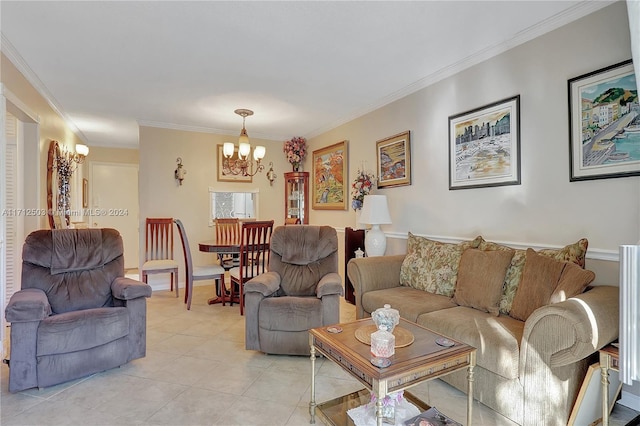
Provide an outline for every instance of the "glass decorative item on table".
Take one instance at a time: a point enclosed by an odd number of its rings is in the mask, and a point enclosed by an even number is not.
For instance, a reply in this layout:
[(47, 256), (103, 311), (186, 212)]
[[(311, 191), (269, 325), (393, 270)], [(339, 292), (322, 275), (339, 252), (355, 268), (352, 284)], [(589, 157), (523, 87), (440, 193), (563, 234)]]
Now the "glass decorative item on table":
[(395, 337), (391, 332), (387, 331), (387, 327), (384, 325), (380, 325), (377, 331), (371, 334), (371, 352), (372, 356), (371, 363), (380, 368), (388, 367), (391, 363), (390, 357), (394, 356), (395, 350)]
[(392, 309), (389, 304), (385, 304), (383, 308), (379, 308), (374, 311), (371, 315), (372, 319), (376, 325), (378, 330), (382, 324), (386, 327), (386, 330), (392, 333), (395, 327), (399, 322), (400, 316), (398, 310)]

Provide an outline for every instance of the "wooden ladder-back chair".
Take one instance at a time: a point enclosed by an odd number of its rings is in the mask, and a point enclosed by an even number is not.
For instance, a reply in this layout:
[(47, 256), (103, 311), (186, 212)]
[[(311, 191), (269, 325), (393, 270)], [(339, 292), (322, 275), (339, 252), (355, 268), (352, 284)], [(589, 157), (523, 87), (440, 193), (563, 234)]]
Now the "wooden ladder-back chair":
[(172, 292), (175, 283), (176, 297), (179, 297), (178, 272), (178, 264), (173, 257), (173, 246), (174, 242), (173, 235), (173, 218), (146, 218), (145, 231), (145, 261), (141, 268), (142, 280), (146, 284), (150, 274), (169, 273), (171, 276), (170, 288)]
[(189, 311), (190, 309), (193, 290), (193, 282), (200, 280), (216, 280), (216, 287), (220, 287), (220, 291), (224, 291), (224, 275), (225, 271), (222, 266), (215, 264), (199, 266), (194, 266), (192, 260), (188, 239), (184, 226), (179, 219), (174, 219), (178, 229), (182, 244), (185, 263), (186, 274), (185, 289), (185, 302)]
[[(238, 218), (215, 218), (216, 236), (216, 243), (221, 244), (238, 245), (240, 241), (240, 222)], [(219, 256), (221, 266), (228, 270), (235, 266), (239, 265), (237, 254), (236, 256), (228, 254), (220, 253)]]
[(269, 264), (271, 235), (273, 230), (274, 220), (267, 221), (242, 222), (240, 246), (239, 266), (230, 270), (231, 285), (230, 298), (231, 304), (236, 296), (236, 288), (240, 307), (240, 314), (244, 315), (244, 302), (243, 287), (245, 282), (267, 271)]

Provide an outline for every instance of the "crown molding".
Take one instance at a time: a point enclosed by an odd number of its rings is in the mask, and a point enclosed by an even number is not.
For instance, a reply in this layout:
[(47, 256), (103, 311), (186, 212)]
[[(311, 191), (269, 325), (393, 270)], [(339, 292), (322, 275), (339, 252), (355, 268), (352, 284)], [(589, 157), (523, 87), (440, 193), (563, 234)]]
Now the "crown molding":
[(83, 143), (88, 144), (86, 137), (69, 117), (59, 103), (45, 85), (22, 57), (10, 41), (0, 31), (0, 49), (18, 70), (45, 100), (49, 106), (53, 109), (55, 113), (59, 115), (70, 129)]
[(520, 32), (510, 39), (484, 49), (466, 57), (455, 63), (443, 68), (380, 99), (366, 107), (358, 110), (351, 114), (310, 132), (306, 137), (312, 138), (345, 124), (427, 87), (498, 55), (576, 20), (595, 12), (619, 0), (604, 0), (602, 1), (583, 1), (570, 8)]
[[(239, 130), (231, 132), (229, 130), (213, 128), (202, 126), (196, 126), (162, 122), (147, 120), (137, 120), (138, 126), (150, 127), (174, 130), (222, 135), (237, 137), (239, 134)], [(250, 139), (253, 138), (278, 141), (282, 140), (283, 141), (289, 138), (288, 136), (266, 134), (248, 131)]]

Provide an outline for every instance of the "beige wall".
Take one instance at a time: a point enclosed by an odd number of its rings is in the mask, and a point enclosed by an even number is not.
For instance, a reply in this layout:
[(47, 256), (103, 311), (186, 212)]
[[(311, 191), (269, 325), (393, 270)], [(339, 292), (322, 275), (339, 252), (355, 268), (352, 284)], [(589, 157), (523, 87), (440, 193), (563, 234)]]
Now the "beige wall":
[[(262, 145), (266, 146), (265, 171), (257, 174), (251, 183), (217, 182), (217, 145), (228, 141), (237, 142), (237, 136), (231, 136), (140, 126), (139, 173), (140, 230), (144, 230), (145, 217), (172, 217), (181, 219), (188, 234), (194, 263), (212, 262), (211, 255), (198, 252), (197, 241), (214, 239), (214, 229), (208, 224), (209, 210), (209, 186), (221, 191), (259, 191), (258, 219), (265, 220), (274, 219), (277, 226), (284, 223), (284, 185), (282, 173), (291, 169), (282, 153), (282, 142), (251, 138), (251, 130), (249, 126), (248, 131), (252, 145)], [(183, 165), (187, 172), (181, 187), (174, 178), (177, 157), (182, 157)], [(277, 177), (271, 187), (265, 175), (272, 160)], [(140, 260), (144, 260), (144, 232), (140, 231)], [(179, 239), (175, 251), (177, 259), (183, 259)]]
[[(406, 232), (430, 236), (457, 238), (471, 238), (481, 234), (488, 240), (542, 246), (563, 246), (584, 237), (588, 238), (590, 257), (616, 258), (619, 245), (636, 243), (640, 237), (640, 177), (634, 177), (569, 183), (569, 141), (567, 81), (572, 78), (631, 58), (628, 23), (625, 2), (618, 2), (593, 14), (506, 52), (312, 139), (310, 151), (344, 140), (349, 142), (349, 179), (353, 180), (362, 160), (372, 172), (376, 168), (375, 141), (407, 130), (411, 130), (413, 185), (379, 190), (378, 194), (387, 195), (393, 224), (381, 226), (390, 237), (387, 253), (402, 253), (406, 249)], [(448, 116), (520, 94), (522, 185), (449, 191), (448, 186)], [(311, 223), (327, 223), (338, 227), (355, 225), (355, 212), (351, 208), (347, 211), (311, 210)], [(597, 282), (617, 284), (617, 263), (589, 259), (586, 265), (598, 274)], [(310, 168), (312, 158), (306, 158), (305, 168)]]
[[(39, 118), (39, 133), (36, 137), (37, 141), (28, 141), (27, 143), (37, 143), (38, 158), (25, 158), (28, 163), (38, 162), (40, 174), (36, 187), (32, 186), (25, 188), (25, 199), (31, 199), (34, 193), (39, 193), (39, 205), (30, 207), (46, 208), (46, 173), (48, 148), (51, 140), (56, 140), (70, 149), (74, 150), (77, 143), (83, 143), (75, 133), (67, 126), (65, 122), (19, 71), (3, 53), (0, 53), (0, 77), (4, 90), (8, 90), (26, 107)], [(81, 193), (77, 192), (77, 186), (73, 185), (72, 204), (74, 206)], [(39, 227), (48, 228), (48, 221), (46, 217), (41, 217)], [(35, 152), (34, 147), (26, 147), (26, 152)]]
[(139, 149), (119, 148), (113, 148), (94, 146), (90, 146), (90, 155), (86, 158), (90, 165), (91, 161), (107, 163), (114, 163), (139, 164)]

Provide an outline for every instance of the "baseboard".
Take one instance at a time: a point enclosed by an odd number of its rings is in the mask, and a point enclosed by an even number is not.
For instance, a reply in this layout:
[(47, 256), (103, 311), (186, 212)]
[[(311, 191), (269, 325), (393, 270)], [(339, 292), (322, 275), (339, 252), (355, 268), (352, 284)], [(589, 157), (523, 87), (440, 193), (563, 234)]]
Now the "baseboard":
[(630, 392), (623, 390), (621, 393), (621, 398), (616, 402), (636, 411), (640, 412), (640, 396), (632, 394)]

